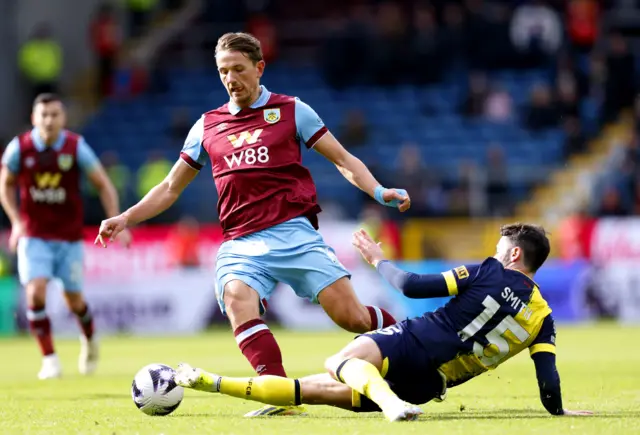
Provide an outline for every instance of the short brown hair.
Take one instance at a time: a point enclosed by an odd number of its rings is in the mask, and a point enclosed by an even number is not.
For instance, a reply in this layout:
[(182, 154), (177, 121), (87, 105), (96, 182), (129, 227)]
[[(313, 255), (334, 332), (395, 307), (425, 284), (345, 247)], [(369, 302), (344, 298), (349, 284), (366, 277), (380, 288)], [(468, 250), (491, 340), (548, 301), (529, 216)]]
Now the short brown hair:
[(550, 253), (550, 243), (548, 239), (546, 231), (543, 227), (531, 224), (515, 223), (502, 226), (500, 230), (501, 236), (506, 237), (513, 243), (513, 245), (522, 249), (524, 258), (523, 261), (526, 268), (531, 272), (535, 272), (543, 265)]
[(62, 99), (57, 95), (53, 93), (41, 93), (35, 98), (33, 103), (33, 107), (37, 106), (39, 104), (47, 104), (53, 102), (62, 102)]
[(263, 59), (263, 55), (260, 42), (256, 37), (248, 33), (240, 32), (223, 34), (218, 40), (215, 52), (216, 56), (220, 51), (234, 51), (241, 52), (255, 64)]

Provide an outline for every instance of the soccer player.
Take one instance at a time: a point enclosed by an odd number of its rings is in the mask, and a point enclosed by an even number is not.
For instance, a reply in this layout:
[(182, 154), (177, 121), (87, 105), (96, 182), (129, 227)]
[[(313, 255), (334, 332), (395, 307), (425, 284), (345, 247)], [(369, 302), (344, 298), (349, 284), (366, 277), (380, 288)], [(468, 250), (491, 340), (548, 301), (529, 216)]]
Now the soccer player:
[[(320, 153), (333, 163), (345, 178), (384, 205), (404, 211), (410, 207), (410, 199), (405, 190), (384, 189), (361, 161), (346, 151), (328, 130), (313, 109), (294, 97), (272, 93), (259, 83), (265, 68), (259, 41), (247, 33), (228, 33), (219, 39), (216, 49), (216, 60), (220, 78), (231, 99), (220, 108), (205, 113), (191, 129), (178, 160), (164, 181), (151, 190), (140, 202), (119, 216), (103, 221), (96, 241), (105, 247), (108, 240), (124, 229), (153, 217), (170, 207), (209, 159), (219, 196), (218, 211), (225, 241), (217, 253), (217, 295), (221, 310), (228, 316), (239, 348), (259, 375), (286, 376), (279, 347), (269, 328), (260, 318), (266, 309), (268, 300), (278, 281), (289, 284), (299, 296), (320, 304), (335, 323), (350, 332), (364, 332), (388, 326), (396, 322), (392, 316), (380, 308), (361, 305), (351, 285), (349, 272), (341, 265), (332, 249), (326, 244), (318, 231), (318, 214), (321, 210), (317, 202), (315, 186), (309, 171), (301, 164), (301, 144)], [(303, 412), (298, 408), (272, 410), (271, 415), (289, 415)]]
[[(42, 366), (38, 375), (40, 379), (56, 378), (62, 374), (60, 363), (54, 349), (51, 326), (45, 310), (47, 283), (56, 276), (64, 284), (64, 296), (69, 309), (76, 315), (82, 331), (79, 370), (82, 374), (92, 374), (96, 368), (99, 351), (91, 312), (81, 293), (83, 281), (83, 208), (80, 190), (81, 174), (85, 174), (98, 190), (107, 216), (119, 214), (117, 193), (101, 164), (83, 137), (64, 129), (66, 119), (65, 110), (60, 98), (52, 94), (41, 94), (34, 100), (32, 116), (33, 129), (14, 138), (4, 151), (0, 173), (0, 200), (12, 226), (9, 243), (12, 250), (17, 252), (19, 278), (26, 290), (27, 314), (31, 332), (37, 340), (43, 356)], [(125, 231), (119, 238), (128, 245), (131, 235)], [(19, 207), (15, 191), (19, 191), (20, 202)]]
[(385, 259), (380, 247), (362, 230), (354, 234), (353, 242), (368, 262), (377, 268), (386, 280), (410, 298), (424, 298), (454, 296), (444, 307), (414, 319), (403, 321), (387, 328), (360, 335), (340, 352), (327, 360), (325, 365), (329, 373), (294, 380), (272, 376), (256, 378), (234, 378), (218, 376), (183, 364), (178, 367), (176, 378), (177, 384), (203, 391), (221, 393), (240, 398), (268, 403), (277, 406), (302, 403), (331, 405), (359, 412), (382, 411), (390, 421), (413, 420), (423, 411), (417, 405), (444, 399), (448, 388), (454, 387), (497, 367), (527, 347), (535, 365), (542, 404), (552, 415), (590, 415), (590, 411), (564, 411), (555, 357), (555, 328), (550, 309), (533, 278), (551, 250), (543, 228), (526, 224), (515, 224), (502, 227), (496, 254), (478, 265), (461, 266), (441, 274), (421, 275), (404, 272)]

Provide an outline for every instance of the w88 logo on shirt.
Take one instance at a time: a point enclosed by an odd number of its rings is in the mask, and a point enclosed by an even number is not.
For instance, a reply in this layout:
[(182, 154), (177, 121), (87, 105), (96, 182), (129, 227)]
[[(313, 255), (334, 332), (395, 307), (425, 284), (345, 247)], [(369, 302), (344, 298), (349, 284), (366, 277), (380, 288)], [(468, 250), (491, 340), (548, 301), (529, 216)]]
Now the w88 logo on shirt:
[[(239, 167), (243, 163), (247, 165), (254, 165), (260, 163), (267, 163), (269, 160), (269, 152), (267, 147), (263, 145), (255, 148), (247, 148), (240, 151), (237, 151), (228, 156), (224, 156), (224, 160), (229, 168)], [(252, 132), (250, 131), (244, 131), (237, 136), (233, 134), (226, 137), (232, 145), (234, 149), (242, 148), (245, 144), (249, 145), (253, 145), (261, 141), (260, 137), (263, 131), (262, 129), (258, 129)]]
[(259, 163), (267, 163), (269, 160), (269, 149), (265, 146), (261, 146), (256, 148), (248, 148), (244, 150), (236, 152), (224, 157), (225, 162), (230, 169), (232, 168), (241, 166), (243, 163), (247, 165), (255, 165)]

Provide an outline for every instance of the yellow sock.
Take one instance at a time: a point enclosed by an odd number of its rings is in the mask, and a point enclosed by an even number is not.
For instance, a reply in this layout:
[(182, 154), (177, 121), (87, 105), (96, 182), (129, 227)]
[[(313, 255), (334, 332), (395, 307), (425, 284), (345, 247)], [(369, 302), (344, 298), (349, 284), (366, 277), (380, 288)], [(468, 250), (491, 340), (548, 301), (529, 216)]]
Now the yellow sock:
[(356, 391), (366, 396), (377, 404), (382, 408), (390, 401), (400, 400), (396, 394), (392, 391), (375, 366), (368, 362), (360, 359), (353, 358), (347, 360), (340, 365), (336, 374), (338, 379)]
[(242, 378), (222, 377), (220, 381), (219, 392), (223, 394), (235, 397), (264, 403), (277, 406), (289, 406), (300, 405), (301, 401), (299, 384), (297, 380), (276, 376), (266, 375), (252, 378)]

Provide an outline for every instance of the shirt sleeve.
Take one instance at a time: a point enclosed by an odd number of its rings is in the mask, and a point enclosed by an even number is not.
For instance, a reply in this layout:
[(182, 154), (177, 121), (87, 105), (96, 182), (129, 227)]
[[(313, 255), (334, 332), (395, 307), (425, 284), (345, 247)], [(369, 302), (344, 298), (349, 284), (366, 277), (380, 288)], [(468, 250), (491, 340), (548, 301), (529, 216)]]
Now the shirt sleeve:
[(2, 165), (6, 167), (11, 172), (15, 174), (19, 172), (20, 166), (20, 147), (18, 138), (16, 137), (8, 144), (3, 154), (2, 159)]
[(556, 330), (554, 321), (551, 315), (547, 315), (544, 320), (541, 328), (538, 334), (529, 347), (530, 355), (532, 356), (540, 352), (546, 352), (554, 354), (556, 353)]
[(378, 263), (377, 268), (378, 272), (395, 288), (401, 291), (405, 296), (415, 299), (445, 297), (450, 295), (445, 280), (441, 274), (418, 274), (404, 271), (396, 266), (387, 259)]
[(471, 283), (476, 276), (481, 266), (482, 265), (463, 265), (442, 273), (442, 275), (445, 279), (448, 291), (450, 295), (456, 295), (467, 289), (471, 284)]
[(328, 130), (324, 123), (317, 113), (308, 105), (297, 98), (295, 99), (295, 115), (296, 129), (298, 137), (305, 145), (309, 149), (313, 148), (319, 139), (326, 134)]
[(84, 137), (79, 138), (77, 154), (78, 164), (81, 170), (86, 174), (90, 173), (101, 163), (93, 150), (88, 144), (84, 138)]
[(557, 368), (555, 351), (556, 335), (555, 324), (551, 315), (547, 315), (538, 334), (529, 347), (532, 360), (534, 361), (540, 393), (540, 398), (543, 405), (548, 412), (554, 415), (561, 415), (564, 413), (563, 409), (560, 378)]
[(192, 127), (187, 136), (180, 154), (181, 159), (195, 170), (200, 170), (205, 165), (208, 158), (208, 154), (202, 144), (204, 132), (204, 117), (201, 117)]
[(551, 415), (564, 415), (562, 399), (561, 386), (560, 379), (556, 364), (556, 355), (546, 352), (539, 352), (532, 356), (535, 365), (541, 401), (543, 405)]

